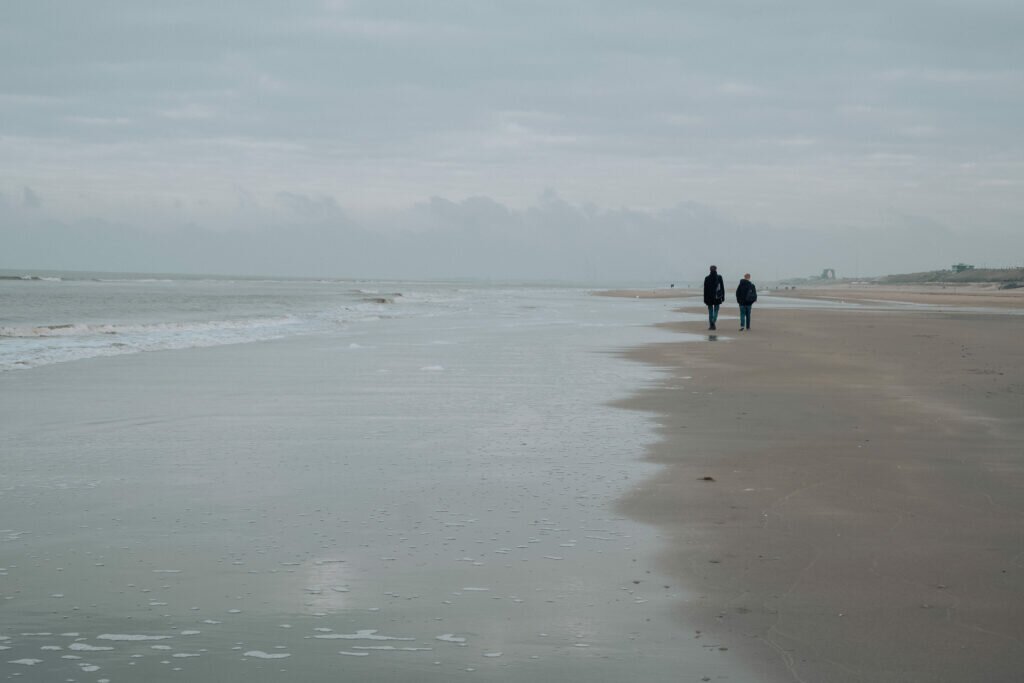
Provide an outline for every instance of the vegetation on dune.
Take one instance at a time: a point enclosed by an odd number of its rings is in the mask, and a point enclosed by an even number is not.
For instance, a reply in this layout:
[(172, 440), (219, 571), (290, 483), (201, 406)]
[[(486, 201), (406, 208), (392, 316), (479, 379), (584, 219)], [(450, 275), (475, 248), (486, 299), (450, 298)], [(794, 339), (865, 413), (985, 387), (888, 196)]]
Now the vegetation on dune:
[(1002, 289), (1024, 288), (1024, 267), (1002, 268), (980, 268), (964, 263), (952, 264), (951, 269), (901, 274), (895, 274), (872, 278), (862, 278), (852, 279), (841, 277), (836, 277), (834, 271), (828, 269), (819, 276), (812, 276), (804, 278), (794, 278), (781, 281), (779, 285), (794, 285), (811, 286), (841, 284), (914, 284), (918, 285), (935, 284), (986, 284), (997, 285)]
[(1005, 288), (1024, 286), (1024, 267), (991, 269), (987, 268), (977, 268), (967, 264), (954, 264), (950, 270), (943, 270), (883, 276), (873, 281), (879, 284), (913, 284), (946, 283), (960, 284), (975, 283), (998, 284)]

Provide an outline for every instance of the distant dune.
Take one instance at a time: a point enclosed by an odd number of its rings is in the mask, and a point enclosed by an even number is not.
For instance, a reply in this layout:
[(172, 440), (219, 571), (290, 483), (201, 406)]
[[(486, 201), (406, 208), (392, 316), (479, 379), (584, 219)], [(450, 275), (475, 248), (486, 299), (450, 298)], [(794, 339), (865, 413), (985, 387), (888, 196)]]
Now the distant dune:
[(972, 268), (958, 271), (952, 270), (944, 270), (905, 274), (899, 274), (884, 276), (873, 280), (880, 284), (914, 284), (937, 283), (998, 283), (1007, 288), (1024, 286), (1024, 267), (1014, 268), (988, 269)]
[(893, 274), (876, 277), (848, 278), (840, 277), (832, 279), (818, 276), (799, 278), (791, 278), (780, 281), (777, 285), (806, 286), (817, 287), (831, 285), (887, 285), (974, 284), (995, 285), (1002, 289), (1011, 289), (1024, 287), (1024, 267), (1004, 268), (979, 268), (967, 267), (959, 270), (952, 269), (900, 274)]

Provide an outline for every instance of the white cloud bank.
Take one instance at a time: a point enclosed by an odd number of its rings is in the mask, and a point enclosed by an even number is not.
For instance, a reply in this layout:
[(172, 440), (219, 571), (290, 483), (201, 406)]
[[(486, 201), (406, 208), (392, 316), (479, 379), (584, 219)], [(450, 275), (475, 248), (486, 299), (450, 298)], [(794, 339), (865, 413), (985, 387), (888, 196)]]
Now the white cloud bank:
[(697, 281), (712, 261), (725, 273), (753, 272), (763, 281), (818, 273), (827, 266), (848, 277), (923, 270), (964, 260), (982, 265), (1005, 265), (986, 261), (984, 255), (1003, 248), (1019, 254), (1024, 247), (1024, 233), (959, 233), (921, 217), (890, 215), (891, 229), (850, 226), (832, 229), (825, 238), (820, 232), (736, 221), (704, 205), (686, 203), (660, 210), (605, 209), (592, 205), (573, 205), (549, 191), (527, 208), (513, 208), (486, 197), (472, 197), (458, 202), (436, 197), (403, 209), (348, 212), (332, 196), (310, 196), (283, 192), (264, 204), (242, 194), (233, 210), (221, 212), (215, 225), (194, 219), (188, 207), (178, 207), (178, 222), (124, 222), (93, 218), (63, 221), (47, 211), (44, 198), (27, 189), (38, 204), (7, 205), (4, 232), (6, 261), (40, 269), (170, 272), (315, 277), (352, 277), (530, 279), (588, 283), (681, 283)]

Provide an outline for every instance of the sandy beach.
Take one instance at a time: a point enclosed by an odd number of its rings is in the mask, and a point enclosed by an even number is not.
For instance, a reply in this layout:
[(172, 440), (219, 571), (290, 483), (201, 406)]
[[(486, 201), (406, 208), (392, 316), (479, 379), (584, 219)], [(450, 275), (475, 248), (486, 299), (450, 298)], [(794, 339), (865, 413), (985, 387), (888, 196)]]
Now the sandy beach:
[(962, 284), (937, 283), (925, 285), (890, 285), (838, 284), (773, 290), (771, 295), (792, 298), (855, 302), (878, 302), (928, 304), (944, 306), (998, 308), (1024, 308), (1024, 288), (1001, 289), (996, 284)]
[[(671, 378), (622, 404), (659, 415), (661, 440), (648, 455), (664, 469), (622, 501), (625, 513), (660, 527), (667, 538), (662, 567), (694, 591), (679, 608), (679, 618), (701, 639), (719, 644), (749, 664), (761, 681), (850, 682), (1017, 681), (1024, 669), (1024, 613), (1019, 608), (1024, 589), (1024, 376), (1024, 315), (927, 310), (754, 308), (753, 331), (737, 332), (735, 306), (726, 305), (713, 343), (663, 343), (630, 351), (629, 357), (670, 369)], [(679, 332), (708, 334), (701, 323), (671, 324)], [(928, 301), (961, 305), (962, 301), (930, 295)]]

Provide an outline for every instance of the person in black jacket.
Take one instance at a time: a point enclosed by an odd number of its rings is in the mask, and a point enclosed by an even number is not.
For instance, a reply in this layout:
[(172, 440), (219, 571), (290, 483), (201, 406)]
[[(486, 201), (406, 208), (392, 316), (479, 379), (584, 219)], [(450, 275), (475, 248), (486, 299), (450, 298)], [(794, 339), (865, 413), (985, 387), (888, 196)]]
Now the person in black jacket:
[(711, 265), (709, 274), (704, 280), (704, 303), (708, 306), (709, 326), (709, 330), (715, 330), (720, 306), (724, 301), (725, 297), (724, 290), (724, 282), (722, 276), (717, 273), (717, 266)]
[(757, 299), (757, 294), (755, 285), (751, 282), (749, 273), (746, 273), (736, 289), (736, 299), (740, 309), (740, 331), (746, 330), (750, 330), (750, 320), (752, 305)]

